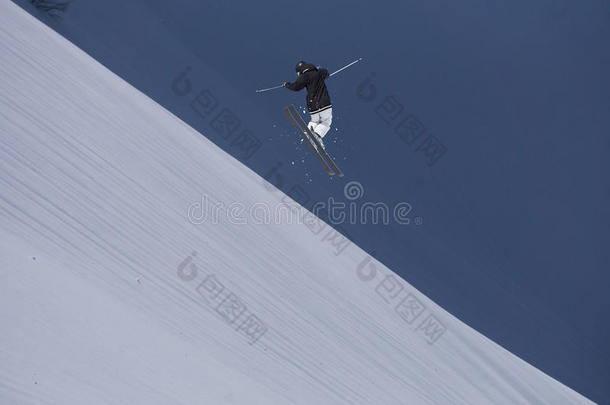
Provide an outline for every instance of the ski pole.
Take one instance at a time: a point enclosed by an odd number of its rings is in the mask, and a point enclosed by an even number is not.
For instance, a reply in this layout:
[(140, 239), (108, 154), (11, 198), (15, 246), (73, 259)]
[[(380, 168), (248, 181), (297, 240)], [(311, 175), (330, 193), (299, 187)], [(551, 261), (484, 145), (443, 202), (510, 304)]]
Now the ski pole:
[(330, 77), (336, 74), (362, 60), (362, 58), (360, 58), (350, 63), (336, 71), (329, 75), (329, 77)]
[[(340, 72), (357, 63), (361, 61), (364, 58), (358, 58), (358, 59), (350, 63), (336, 71), (329, 75), (329, 77), (330, 77)], [(284, 84), (268, 88), (256, 90), (256, 93), (260, 93), (284, 87), (283, 85)]]
[(263, 89), (256, 90), (256, 93), (259, 93), (269, 91), (275, 89), (277, 89), (283, 87), (283, 83), (282, 85), (279, 85), (274, 87)]

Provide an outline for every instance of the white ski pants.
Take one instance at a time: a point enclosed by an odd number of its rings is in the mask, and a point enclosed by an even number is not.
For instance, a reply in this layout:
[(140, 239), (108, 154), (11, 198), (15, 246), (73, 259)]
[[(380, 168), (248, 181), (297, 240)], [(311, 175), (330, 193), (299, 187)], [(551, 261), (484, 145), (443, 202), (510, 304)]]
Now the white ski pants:
[(308, 126), (311, 130), (316, 132), (322, 139), (330, 129), (332, 122), (332, 107), (317, 113), (311, 114), (311, 119)]

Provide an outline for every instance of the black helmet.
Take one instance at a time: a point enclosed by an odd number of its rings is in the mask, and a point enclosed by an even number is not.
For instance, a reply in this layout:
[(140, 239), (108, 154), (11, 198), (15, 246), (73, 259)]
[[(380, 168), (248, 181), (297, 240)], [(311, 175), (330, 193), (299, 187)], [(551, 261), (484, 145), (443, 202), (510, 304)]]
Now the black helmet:
[(300, 61), (296, 64), (295, 69), (295, 70), (297, 73), (301, 73), (304, 71), (307, 64), (305, 61)]
[(306, 72), (307, 71), (312, 70), (316, 70), (316, 66), (310, 63), (303, 61), (299, 61), (295, 67), (295, 70), (299, 75)]

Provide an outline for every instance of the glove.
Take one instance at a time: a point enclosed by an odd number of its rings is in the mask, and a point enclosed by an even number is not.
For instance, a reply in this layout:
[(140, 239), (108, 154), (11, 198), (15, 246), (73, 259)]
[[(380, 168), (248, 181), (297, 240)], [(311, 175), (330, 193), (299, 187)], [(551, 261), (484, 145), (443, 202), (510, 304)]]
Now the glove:
[(283, 87), (287, 87), (288, 83), (289, 82), (283, 82), (282, 85)]

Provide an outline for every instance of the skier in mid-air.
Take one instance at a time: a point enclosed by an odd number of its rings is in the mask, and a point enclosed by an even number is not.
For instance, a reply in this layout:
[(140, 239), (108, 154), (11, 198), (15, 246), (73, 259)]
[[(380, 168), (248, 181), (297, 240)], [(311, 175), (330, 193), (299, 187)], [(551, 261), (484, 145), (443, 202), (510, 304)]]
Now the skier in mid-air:
[(332, 121), (332, 106), (325, 81), (329, 76), (328, 70), (321, 68), (318, 69), (315, 65), (302, 61), (296, 65), (295, 69), (298, 76), (294, 83), (284, 82), (282, 86), (293, 91), (299, 91), (307, 87), (306, 103), (311, 116), (308, 126), (323, 148), (324, 146), (322, 139), (330, 129)]

